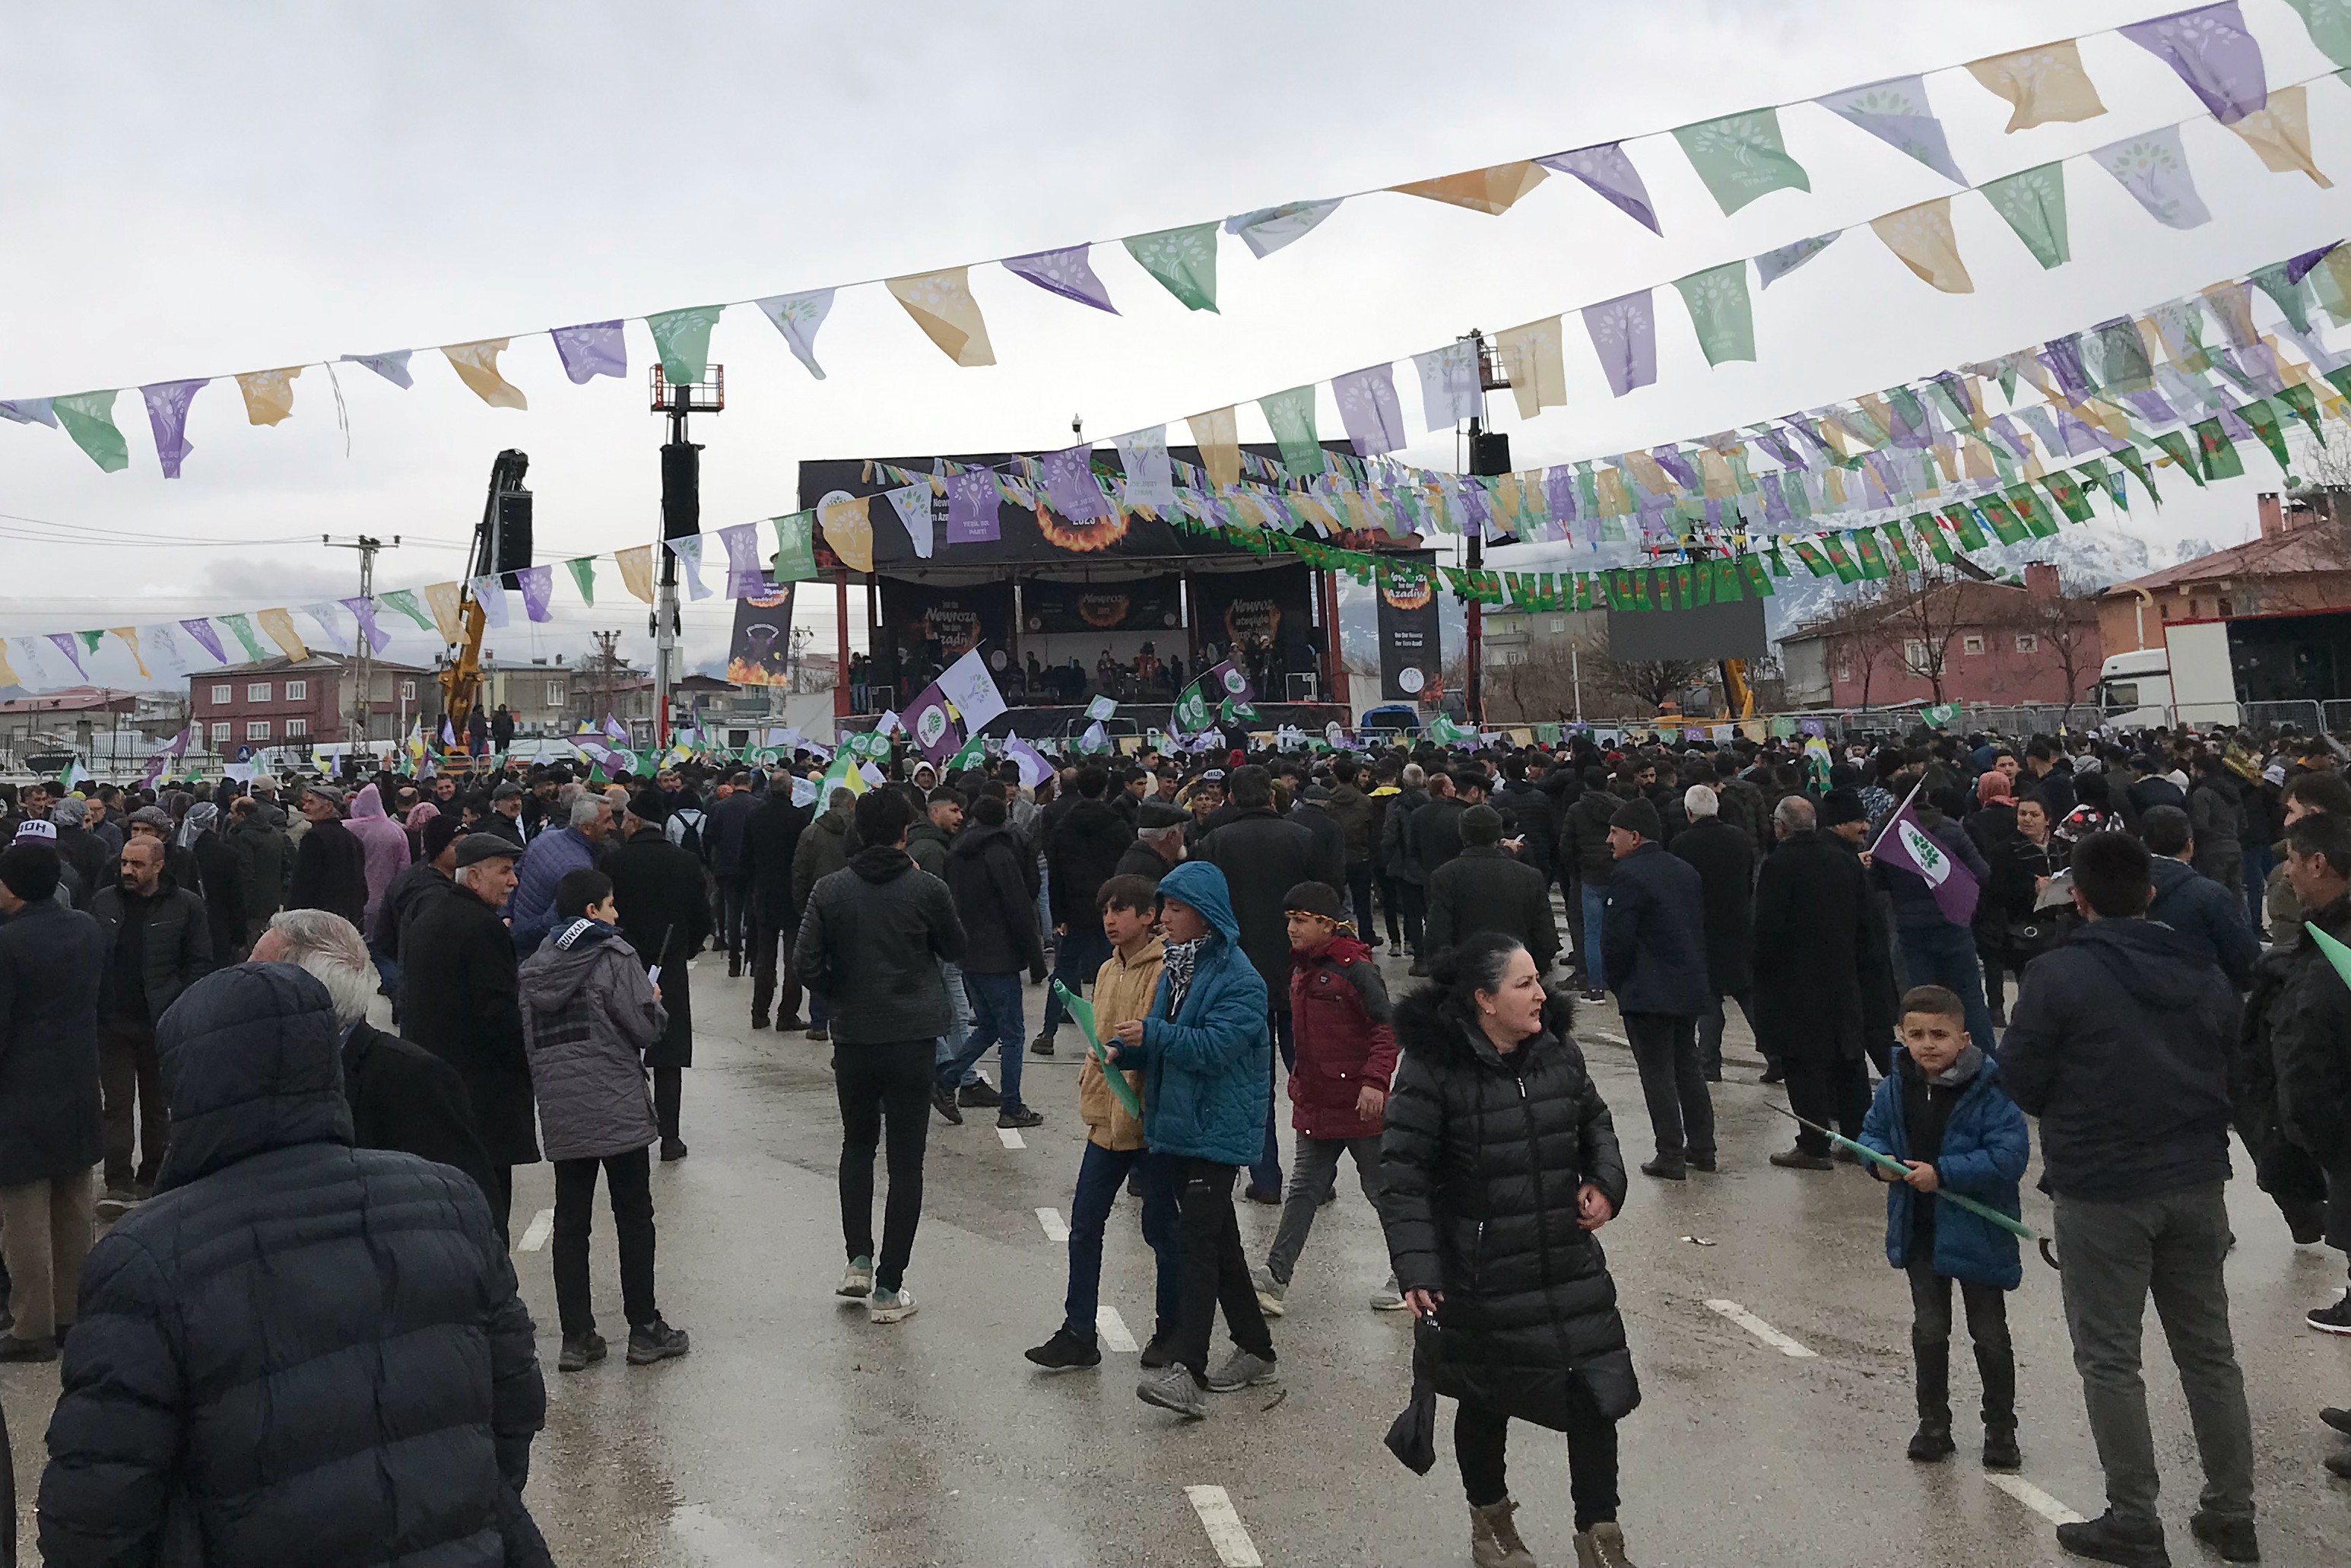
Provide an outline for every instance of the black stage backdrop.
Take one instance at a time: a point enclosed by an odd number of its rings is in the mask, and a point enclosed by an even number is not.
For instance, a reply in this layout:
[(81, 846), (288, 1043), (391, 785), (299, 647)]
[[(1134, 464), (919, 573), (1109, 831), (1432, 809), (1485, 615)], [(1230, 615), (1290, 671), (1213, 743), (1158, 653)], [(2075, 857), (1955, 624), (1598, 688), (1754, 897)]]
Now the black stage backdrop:
[(1610, 612), (1607, 616), (1610, 657), (1622, 662), (1710, 662), (1729, 658), (1759, 660), (1768, 649), (1763, 601), (1756, 597), (1669, 612)]
[[(1189, 579), (1194, 612), (1194, 642), (1204, 650), (1212, 643), (1222, 655), (1256, 639), (1270, 649), (1303, 653), (1316, 640), (1311, 611), (1312, 580), (1309, 567), (1301, 562), (1246, 572), (1198, 574)], [(1307, 669), (1311, 663), (1294, 656), (1288, 660), (1291, 668)], [(1262, 693), (1259, 696), (1271, 701), (1277, 694)]]
[(1162, 636), (1179, 632), (1183, 624), (1179, 580), (1172, 577), (1153, 577), (1122, 582), (1087, 583), (1024, 580), (1019, 590), (1025, 631), (1039, 634), (1083, 633), (1096, 632), (1128, 631)]
[(975, 645), (983, 645), (992, 665), (1009, 650), (1014, 622), (1012, 587), (1008, 581), (958, 587), (935, 586), (883, 578), (880, 581), (883, 622), (889, 647), (875, 652), (888, 664), (903, 650), (910, 671), (948, 665)]

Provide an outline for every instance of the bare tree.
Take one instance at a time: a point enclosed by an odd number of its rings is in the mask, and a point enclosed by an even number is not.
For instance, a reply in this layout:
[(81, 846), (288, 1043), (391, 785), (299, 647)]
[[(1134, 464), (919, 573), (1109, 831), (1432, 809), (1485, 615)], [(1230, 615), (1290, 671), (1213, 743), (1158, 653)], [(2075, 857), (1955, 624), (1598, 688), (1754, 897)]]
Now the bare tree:
[(1931, 558), (1921, 559), (1915, 571), (1898, 571), (1887, 580), (1881, 617), (1890, 637), (1898, 639), (1903, 667), (1928, 682), (1937, 704), (1945, 701), (1944, 677), (1952, 645), (1967, 615), (1963, 577), (1953, 568)]
[(1890, 664), (1900, 645), (1893, 634), (1886, 617), (1883, 586), (1876, 582), (1865, 582), (1831, 620), (1827, 648), (1833, 674), (1832, 693), (1835, 677), (1834, 672), (1857, 670), (1860, 677), (1859, 706), (1867, 707), (1876, 672)]
[(1997, 631), (2032, 635), (2036, 639), (2035, 656), (2056, 667), (2064, 679), (2065, 712), (2080, 701), (2088, 681), (2097, 674), (2100, 644), (2096, 602), (2101, 589), (2094, 580), (2072, 570), (2061, 568), (2056, 595), (2038, 598), (2028, 591), (2005, 594), (2012, 601), (1992, 624)]

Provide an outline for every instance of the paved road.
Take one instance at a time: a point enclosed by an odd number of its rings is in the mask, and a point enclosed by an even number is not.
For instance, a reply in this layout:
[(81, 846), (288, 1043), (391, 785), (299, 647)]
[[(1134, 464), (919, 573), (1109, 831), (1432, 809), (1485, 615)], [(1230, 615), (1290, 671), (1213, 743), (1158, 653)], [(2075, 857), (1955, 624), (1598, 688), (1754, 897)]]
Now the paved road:
[[(933, 1124), (925, 1221), (909, 1277), (924, 1308), (909, 1323), (880, 1329), (830, 1294), (841, 1265), (833, 1173), (839, 1131), (823, 1044), (747, 1030), (747, 989), (705, 958), (697, 966), (698, 1065), (687, 1078), (688, 1161), (658, 1169), (661, 1304), (696, 1345), (683, 1362), (555, 1375), (528, 1500), (566, 1565), (758, 1568), (786, 1564), (1294, 1565), (1423, 1566), (1467, 1561), (1463, 1504), (1447, 1444), (1430, 1477), (1411, 1476), (1379, 1444), (1408, 1384), (1408, 1326), (1364, 1304), (1386, 1268), (1377, 1227), (1350, 1177), (1318, 1225), (1276, 1331), (1281, 1384), (1214, 1398), (1213, 1418), (1189, 1427), (1134, 1399), (1134, 1356), (1110, 1353), (1100, 1370), (1043, 1375), (1019, 1357), (1058, 1323), (1066, 1259), (1038, 1210), (1065, 1218), (1079, 1148), (1072, 1058), (1029, 1062), (1027, 1096), (1049, 1119), (1010, 1148), (977, 1113), (961, 1128)], [(2022, 1380), (2022, 1498), (1991, 1485), (1971, 1454), (1933, 1469), (1908, 1465), (1907, 1291), (1882, 1260), (1882, 1197), (1859, 1173), (1797, 1174), (1764, 1164), (1788, 1140), (1737, 1034), (1729, 1082), (1719, 1088), (1723, 1173), (1675, 1187), (1637, 1177), (1624, 1217), (1605, 1230), (1646, 1399), (1622, 1427), (1625, 1529), (1645, 1564), (2043, 1565), (2062, 1563), (2040, 1509), (2098, 1512), (2102, 1492), (2059, 1316), (2056, 1277), (2035, 1261), (2010, 1306)], [(2351, 1561), (2351, 1490), (2325, 1477), (2318, 1404), (2351, 1402), (2351, 1343), (2308, 1332), (2299, 1314), (2343, 1288), (2340, 1255), (2293, 1247), (2273, 1208), (2243, 1178), (2231, 1195), (2241, 1243), (2230, 1266), (2235, 1317), (2258, 1431), (2266, 1560), (2296, 1568)], [(1573, 1559), (1561, 1439), (1519, 1427), (1511, 1456), (1523, 1529), (1544, 1563)], [(2175, 1380), (2164, 1367), (2150, 1385), (2179, 1562), (2200, 1560), (2183, 1526), (2195, 1492), (2193, 1452)], [(1636, 1079), (1611, 1008), (1587, 1008), (1582, 1032), (1631, 1156), (1648, 1152)], [(1150, 1325), (1150, 1260), (1123, 1199), (1105, 1261), (1104, 1298), (1141, 1338)], [(28, 1500), (54, 1369), (8, 1367), (0, 1381)], [(558, 1344), (544, 1243), (516, 1259), (549, 1364)], [(600, 1216), (595, 1285), (608, 1335), (620, 1319), (609, 1219)], [(551, 1173), (542, 1165), (517, 1180), (516, 1235), (551, 1205)], [(1274, 1210), (1243, 1206), (1253, 1256), (1270, 1239)], [(1972, 1407), (1972, 1362), (1955, 1355), (1956, 1406)], [(1792, 1356), (1747, 1320), (1811, 1354)]]

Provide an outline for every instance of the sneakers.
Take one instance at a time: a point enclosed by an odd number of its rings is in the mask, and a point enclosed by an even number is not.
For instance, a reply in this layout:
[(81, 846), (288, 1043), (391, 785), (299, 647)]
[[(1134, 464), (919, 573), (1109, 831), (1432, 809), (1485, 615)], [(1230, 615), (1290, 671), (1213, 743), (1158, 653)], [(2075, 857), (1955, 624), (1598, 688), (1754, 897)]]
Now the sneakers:
[(1615, 1521), (1604, 1521), (1594, 1525), (1591, 1531), (1579, 1533), (1574, 1539), (1579, 1568), (1636, 1568), (1628, 1556), (1620, 1526)]
[(1265, 1267), (1257, 1267), (1250, 1270), (1251, 1282), (1261, 1312), (1268, 1318), (1276, 1318), (1284, 1315), (1286, 1284), (1274, 1279)]
[(992, 1084), (981, 1081), (964, 1084), (956, 1092), (956, 1099), (958, 1105), (970, 1108), (998, 1108), (1003, 1103), (1001, 1092)]
[(1140, 1352), (1139, 1364), (1144, 1370), (1165, 1369), (1174, 1364), (1172, 1337), (1168, 1333), (1160, 1332), (1155, 1333)]
[(869, 1317), (871, 1322), (877, 1324), (897, 1323), (915, 1314), (919, 1307), (913, 1292), (903, 1284), (894, 1291), (877, 1287), (872, 1291), (869, 1300)]
[(1939, 1420), (1923, 1419), (1907, 1445), (1907, 1455), (1913, 1462), (1927, 1463), (1938, 1462), (1955, 1453), (1956, 1448), (1949, 1424)]
[(673, 1163), (684, 1159), (690, 1152), (687, 1145), (678, 1138), (665, 1138), (661, 1141), (659, 1157), (663, 1163)]
[(1789, 1169), (1823, 1172), (1834, 1170), (1835, 1162), (1828, 1156), (1813, 1155), (1799, 1147), (1795, 1147), (1769, 1155), (1769, 1163), (1773, 1166)]
[(1136, 1396), (1145, 1403), (1171, 1411), (1190, 1420), (1203, 1419), (1208, 1415), (1208, 1406), (1203, 1390), (1187, 1367), (1172, 1364), (1154, 1372), (1141, 1379), (1136, 1386)]
[(958, 1106), (957, 1096), (935, 1081), (930, 1092), (931, 1104), (943, 1119), (951, 1124), (962, 1125), (966, 1119)]
[(1046, 1343), (1024, 1352), (1027, 1360), (1039, 1366), (1050, 1370), (1094, 1367), (1100, 1364), (1102, 1357), (1097, 1342), (1079, 1338), (1064, 1326), (1058, 1329)]
[(870, 1257), (861, 1256), (851, 1260), (836, 1291), (837, 1295), (846, 1298), (866, 1298), (872, 1295), (873, 1289), (873, 1263)]
[(2234, 1563), (2259, 1562), (2260, 1556), (2255, 1525), (2252, 1517), (2217, 1514), (2209, 1511), (2199, 1510), (2191, 1515), (2189, 1522), (2191, 1536), (2210, 1548), (2223, 1560)]
[(2347, 1291), (2343, 1298), (2331, 1306), (2314, 1310), (2306, 1314), (2305, 1320), (2309, 1326), (2323, 1333), (2342, 1335), (2351, 1335), (2351, 1291)]
[(609, 1348), (601, 1336), (591, 1330), (581, 1333), (564, 1336), (557, 1363), (559, 1372), (578, 1372), (606, 1358)]
[(1405, 1310), (1409, 1304), (1403, 1296), (1395, 1276), (1391, 1274), (1382, 1287), (1369, 1297), (1369, 1304), (1374, 1312), (1394, 1312)]
[(1492, 1504), (1470, 1507), (1471, 1523), (1470, 1533), (1471, 1557), (1475, 1568), (1537, 1568), (1537, 1562), (1516, 1530), (1511, 1517), (1518, 1505), (1507, 1498)]
[(19, 1337), (12, 1333), (0, 1336), (0, 1363), (45, 1363), (57, 1361), (59, 1354), (58, 1341), (53, 1337), (35, 1339)]
[(1029, 1049), (1031, 1054), (1042, 1057), (1050, 1057), (1055, 1055), (1055, 1040), (1052, 1035), (1041, 1033), (1030, 1042)]
[(1661, 1157), (1642, 1164), (1640, 1167), (1642, 1174), (1657, 1179), (1677, 1181), (1687, 1181), (1687, 1165), (1685, 1160), (1668, 1160)]
[(2013, 1471), (2022, 1469), (2022, 1457), (2015, 1428), (2011, 1427), (2003, 1428), (1987, 1428), (1981, 1453), (1981, 1460), (1984, 1469), (1997, 1471)]
[(1266, 1385), (1277, 1381), (1280, 1375), (1275, 1361), (1238, 1349), (1207, 1377), (1204, 1385), (1210, 1392), (1232, 1392), (1254, 1385)]
[(1008, 1106), (999, 1111), (997, 1125), (1000, 1129), (1022, 1129), (1040, 1125), (1044, 1120), (1041, 1113), (1020, 1106)]
[(2170, 1561), (2159, 1525), (2151, 1532), (2142, 1533), (2117, 1523), (2111, 1511), (2084, 1522), (2057, 1525), (2055, 1534), (2061, 1548), (2075, 1555), (2127, 1568), (2170, 1568)]
[(625, 1358), (630, 1365), (642, 1365), (685, 1355), (691, 1347), (686, 1332), (671, 1327), (657, 1315), (647, 1324), (632, 1327)]
[(1583, 999), (1588, 1003), (1600, 1003), (1605, 1000), (1605, 991), (1598, 988), (1587, 988), (1583, 994)]

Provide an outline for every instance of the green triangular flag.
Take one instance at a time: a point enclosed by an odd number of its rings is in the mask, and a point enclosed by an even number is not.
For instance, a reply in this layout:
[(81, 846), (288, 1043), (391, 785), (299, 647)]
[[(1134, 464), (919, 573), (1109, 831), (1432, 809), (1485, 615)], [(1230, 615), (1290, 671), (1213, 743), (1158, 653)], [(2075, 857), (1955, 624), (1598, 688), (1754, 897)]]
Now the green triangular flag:
[(105, 473), (123, 470), (128, 465), (127, 440), (114, 423), (111, 412), (118, 393), (113, 390), (52, 398), (51, 409), (74, 441)]
[[(1755, 555), (1739, 557), (1738, 564), (1748, 586), (1758, 599), (1772, 597), (1776, 591), (1771, 580), (1771, 574)], [(1783, 565), (1780, 570), (1782, 575), (1786, 575)]]
[(1752, 361), (1756, 358), (1754, 329), (1746, 272), (1747, 263), (1741, 260), (1694, 273), (1675, 281), (1687, 308), (1701, 348), (1710, 366), (1729, 361)]
[(1881, 531), (1893, 558), (1894, 563), (1906, 572), (1914, 572), (1919, 570), (1917, 559), (1912, 552), (1899, 525), (1891, 522), (1884, 526)]
[(1123, 242), (1133, 258), (1190, 309), (1216, 311), (1216, 264), (1217, 223), (1208, 223), (1128, 236)]
[(1315, 386), (1309, 384), (1259, 399), (1259, 405), (1280, 449), (1283, 463), (1294, 472), (1320, 472), (1322, 455), (1317, 438), (1315, 414)]
[(2000, 496), (1986, 496), (1978, 502), (1983, 517), (1990, 525), (1996, 538), (2003, 545), (2018, 543), (2029, 536), (2029, 531), (2017, 518), (2008, 501)]
[(2062, 470), (2053, 470), (2043, 476), (2042, 483), (2069, 522), (2079, 524), (2090, 521), (2094, 514), (2092, 507), (2073, 475)]
[(2208, 480), (2238, 477), (2243, 474), (2242, 464), (2231, 442), (2216, 417), (2196, 423), (2192, 428), (2198, 443), (2203, 477)]
[(2307, 920), (2303, 924), (2305, 932), (2347, 986), (2351, 986), (2351, 949), (2313, 922)]
[(2277, 411), (2266, 400), (2256, 398), (2237, 409), (2238, 414), (2252, 429), (2283, 470), (2290, 472), (2291, 466), (2289, 454)]
[(1862, 575), (1871, 580), (1886, 579), (1890, 575), (1889, 568), (1874, 535), (1866, 529), (1852, 531), (1851, 536)]
[(1922, 513), (1911, 518), (1911, 526), (1918, 541), (1938, 562), (1949, 565), (1954, 561), (1954, 554), (1948, 537), (1930, 514)]
[(413, 622), (422, 630), (437, 632), (437, 625), (430, 614), (422, 607), (415, 595), (415, 591), (402, 589), (384, 591), (377, 596), (379, 602), (392, 609)]
[(1818, 549), (1809, 543), (1802, 539), (1792, 541), (1792, 548), (1799, 559), (1814, 578), (1831, 575), (1834, 569)]
[(810, 510), (770, 518), (777, 538), (778, 552), (771, 573), (777, 582), (812, 580), (818, 575), (813, 552), (812, 528), (815, 515)]
[(661, 312), (645, 318), (659, 355), (665, 381), (673, 385), (702, 382), (707, 370), (709, 333), (725, 308), (720, 304)]
[(2351, 67), (2351, 7), (2346, 7), (2341, 0), (2285, 0), (2304, 19), (2313, 43), (2338, 67)]
[(1723, 557), (1713, 563), (1712, 600), (1719, 603), (1737, 602), (1743, 598), (1741, 560), (1752, 558), (1731, 559)]
[(2273, 396), (2276, 402), (2283, 404), (2304, 423), (2314, 439), (2325, 440), (2319, 423), (2319, 413), (2314, 394), (2307, 385), (2288, 385), (2281, 388)]
[(2105, 491), (2115, 507), (2127, 511), (2129, 505), (2128, 496), (2122, 471), (2106, 469), (2102, 460), (2089, 459), (2076, 465), (2075, 473)]
[(1944, 508), (1942, 515), (1957, 536), (1959, 549), (1965, 552), (1985, 548), (1986, 541), (1972, 512), (1965, 505), (1957, 505)]
[(2250, 280), (2272, 298), (2298, 332), (2306, 333), (2310, 330), (2307, 308), (2307, 276), (2289, 281), (2287, 274), (2291, 264), (2281, 262), (2256, 270), (2249, 275)]
[(2141, 483), (2152, 499), (2160, 505), (2160, 497), (2152, 480), (2150, 472), (2143, 455), (2134, 446), (2118, 450), (2113, 454)]
[(250, 661), (258, 662), (267, 657), (256, 637), (250, 617), (243, 612), (214, 616), (215, 620), (229, 628), (245, 650)]
[(2058, 526), (2040, 501), (2038, 495), (2028, 486), (2018, 486), (2005, 492), (2009, 502), (2028, 533), (2036, 538), (2050, 538), (2058, 532)]
[(2173, 460), (2201, 488), (2205, 483), (2202, 466), (2191, 451), (2187, 435), (2177, 430), (2152, 434), (2151, 441)]
[(948, 759), (947, 768), (959, 770), (982, 766), (987, 757), (984, 736), (975, 734)]
[(1811, 189), (1805, 170), (1785, 152), (1775, 109), (1764, 109), (1677, 128), (1674, 136), (1726, 215), (1734, 214), (1759, 196), (1782, 188)]
[(584, 602), (592, 606), (594, 602), (594, 557), (581, 557), (569, 559), (565, 563)]
[(106, 633), (103, 630), (83, 630), (76, 633), (83, 642), (86, 652), (94, 653), (98, 649)]

